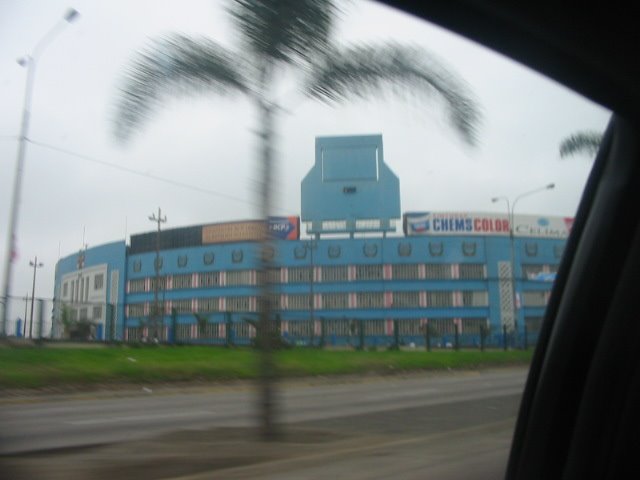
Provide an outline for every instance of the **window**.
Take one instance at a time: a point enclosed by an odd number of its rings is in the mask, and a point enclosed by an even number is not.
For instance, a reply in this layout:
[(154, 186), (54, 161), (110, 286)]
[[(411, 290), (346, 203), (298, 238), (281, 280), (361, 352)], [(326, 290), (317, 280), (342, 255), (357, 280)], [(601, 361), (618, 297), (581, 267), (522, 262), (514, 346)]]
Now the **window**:
[(399, 335), (424, 335), (424, 328), (421, 323), (420, 319), (403, 319), (398, 321), (398, 329)]
[(369, 336), (375, 335), (376, 336), (382, 336), (386, 335), (385, 328), (385, 320), (362, 320), (363, 325), (364, 335)]
[(322, 305), (324, 309), (344, 309), (348, 308), (349, 301), (348, 300), (348, 293), (327, 293), (322, 295)]
[(451, 279), (452, 277), (451, 267), (450, 264), (425, 264), (425, 278), (432, 280), (438, 280)]
[(416, 280), (420, 278), (419, 273), (419, 266), (416, 264), (396, 264), (392, 266), (393, 279), (406, 280)]
[(310, 267), (296, 267), (288, 269), (288, 283), (310, 283), (312, 278), (312, 271)]
[(249, 323), (244, 321), (240, 321), (242, 322), (233, 323), (232, 329), (236, 338), (250, 338), (254, 330), (253, 326)]
[(98, 306), (100, 305), (96, 306), (93, 306), (92, 317), (92, 319), (97, 320), (101, 320), (102, 318), (102, 306)]
[(547, 305), (546, 296), (546, 291), (524, 291), (522, 295), (523, 295), (523, 305), (526, 307), (543, 307)]
[(459, 266), (459, 278), (464, 280), (485, 279), (486, 277), (486, 269), (484, 264), (480, 264), (461, 263)]
[(357, 304), (358, 308), (380, 308), (384, 306), (384, 296), (383, 292), (358, 292), (357, 295)]
[(484, 307), (488, 306), (488, 291), (462, 291), (462, 306), (480, 307)]
[(393, 307), (420, 307), (420, 292), (416, 291), (403, 291), (399, 292), (393, 292)]
[(238, 311), (250, 311), (250, 297), (244, 296), (246, 297), (226, 297), (226, 310), (231, 312)]
[(536, 264), (532, 265), (533, 264), (523, 264), (522, 269), (523, 279), (534, 280), (538, 279), (538, 275), (544, 272), (544, 266)]
[(156, 283), (158, 285), (157, 289), (161, 290), (165, 289), (166, 281), (166, 277), (161, 277), (155, 278), (157, 277), (151, 277), (150, 282), (150, 287), (151, 291), (155, 291), (156, 287)]
[(215, 312), (219, 311), (219, 298), (203, 298), (198, 300), (198, 308), (199, 312), (207, 313), (208, 312)]
[[(267, 272), (267, 279), (266, 281), (270, 284), (277, 284), (281, 283), (281, 269), (279, 268), (270, 268)], [(262, 271), (258, 270), (256, 273), (259, 279), (262, 274)]]
[(350, 321), (346, 319), (324, 319), (325, 331), (326, 335), (330, 337), (333, 335), (338, 336), (347, 336), (351, 334)]
[(311, 308), (310, 301), (311, 296), (307, 294), (303, 295), (288, 295), (288, 310), (308, 310)]
[(219, 324), (210, 322), (207, 322), (204, 328), (198, 327), (198, 334), (199, 338), (223, 338), (220, 334)]
[(304, 336), (309, 337), (313, 335), (313, 325), (311, 321), (290, 321), (288, 324), (288, 334), (291, 336)]
[(129, 280), (129, 293), (133, 293), (144, 292), (145, 290), (145, 279), (137, 279), (133, 280)]
[(128, 309), (128, 316), (131, 317), (139, 317), (144, 316), (144, 303), (139, 303), (135, 304), (129, 304)]
[(101, 274), (96, 274), (94, 277), (94, 290), (100, 290), (103, 288), (104, 282), (104, 274), (100, 273)]
[(208, 272), (204, 273), (199, 273), (199, 286), (203, 287), (207, 287), (220, 286), (220, 272)]
[(427, 305), (430, 307), (448, 307), (452, 306), (452, 292), (448, 291), (437, 291), (433, 292), (427, 292)]
[(68, 293), (68, 282), (64, 282), (63, 285), (63, 290), (62, 295), (63, 297), (67, 297)]
[(345, 265), (341, 266), (323, 266), (321, 271), (322, 275), (321, 281), (326, 283), (333, 282), (344, 282), (348, 281), (348, 266)]
[(79, 319), (80, 321), (84, 321), (88, 320), (88, 308), (84, 307), (79, 309)]
[(437, 336), (451, 335), (455, 333), (455, 324), (452, 318), (436, 318), (428, 320), (429, 325), (432, 327)]
[(191, 299), (183, 299), (179, 300), (173, 300), (172, 303), (172, 309), (175, 309), (177, 313), (191, 313), (192, 311), (192, 303)]
[(383, 270), (382, 265), (376, 264), (378, 265), (356, 265), (356, 280), (381, 280), (383, 277)]
[(236, 270), (232, 271), (226, 271), (226, 285), (231, 286), (252, 285), (252, 270)]
[(178, 324), (177, 326), (176, 324), (175, 338), (178, 340), (186, 340), (191, 339), (191, 325), (189, 324)]
[(461, 327), (462, 333), (467, 334), (475, 334), (480, 335), (480, 329), (484, 326), (489, 325), (486, 318), (461, 318), (462, 323)]
[(128, 327), (126, 330), (126, 335), (127, 341), (134, 342), (140, 341), (142, 338), (142, 328), (136, 327)]
[(172, 281), (172, 289), (180, 289), (191, 288), (192, 284), (192, 274), (185, 274), (183, 275), (174, 275)]

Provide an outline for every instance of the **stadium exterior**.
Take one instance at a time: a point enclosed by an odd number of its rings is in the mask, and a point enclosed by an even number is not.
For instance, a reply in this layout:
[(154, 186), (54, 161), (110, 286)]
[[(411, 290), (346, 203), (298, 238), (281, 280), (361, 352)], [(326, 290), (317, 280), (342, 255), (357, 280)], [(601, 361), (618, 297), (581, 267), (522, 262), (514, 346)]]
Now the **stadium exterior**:
[[(489, 343), (500, 344), (506, 331), (513, 345), (534, 342), (573, 219), (553, 217), (470, 212), (420, 212), (400, 214), (399, 180), (384, 162), (381, 135), (316, 138), (316, 163), (302, 182), (302, 216), (271, 218), (273, 268), (268, 275), (273, 287), (272, 302), (283, 338), (292, 343), (305, 344), (386, 346), (394, 343), (424, 345), (427, 331), (435, 344), (478, 345), (485, 326)], [(170, 229), (131, 236), (129, 245), (122, 241), (89, 248), (60, 260), (56, 267), (53, 337), (67, 336), (69, 321), (82, 321), (91, 326), (91, 335), (98, 340), (146, 341), (155, 337), (164, 342), (248, 344), (256, 334), (252, 325), (256, 318), (257, 238), (261, 225), (259, 221), (241, 221)], [(300, 219), (306, 224), (309, 239), (300, 239)], [(402, 217), (404, 236), (393, 231)]]

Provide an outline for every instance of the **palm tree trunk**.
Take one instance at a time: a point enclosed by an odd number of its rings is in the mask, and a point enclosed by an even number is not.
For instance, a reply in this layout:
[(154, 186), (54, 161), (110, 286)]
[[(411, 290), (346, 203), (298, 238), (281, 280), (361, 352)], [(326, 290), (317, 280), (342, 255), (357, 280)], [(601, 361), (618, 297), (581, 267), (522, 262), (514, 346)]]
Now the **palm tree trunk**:
[(272, 352), (275, 330), (272, 325), (271, 290), (268, 274), (272, 261), (268, 251), (271, 246), (271, 238), (268, 226), (268, 218), (272, 210), (272, 190), (274, 166), (273, 146), (274, 138), (274, 106), (263, 99), (258, 101), (260, 131), (259, 129), (260, 166), (261, 172), (259, 190), (261, 217), (264, 221), (263, 235), (260, 247), (260, 271), (258, 277), (259, 296), (258, 303), (259, 319), (257, 337), (260, 356), (260, 378), (259, 382), (261, 435), (264, 440), (274, 440), (278, 435), (278, 429), (276, 423), (276, 406), (274, 396), (276, 370)]

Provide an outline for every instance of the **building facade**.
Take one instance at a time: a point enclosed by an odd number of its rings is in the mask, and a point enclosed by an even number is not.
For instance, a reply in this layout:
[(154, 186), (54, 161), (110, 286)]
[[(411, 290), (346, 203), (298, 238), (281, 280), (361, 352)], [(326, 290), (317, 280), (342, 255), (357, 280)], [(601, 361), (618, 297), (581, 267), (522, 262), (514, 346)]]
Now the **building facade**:
[[(300, 216), (270, 218), (272, 268), (267, 279), (273, 285), (271, 301), (282, 337), (291, 343), (337, 345), (364, 342), (371, 347), (396, 343), (424, 345), (428, 329), (434, 345), (449, 345), (456, 339), (463, 345), (479, 344), (482, 329), (489, 334), (489, 343), (500, 343), (506, 331), (514, 343), (535, 340), (573, 219), (541, 216), (515, 216), (468, 212), (419, 212), (400, 215), (399, 182), (382, 158), (382, 136), (317, 138), (316, 163), (302, 183), (302, 220), (311, 236), (300, 239)], [(258, 235), (262, 224), (255, 220), (177, 228), (131, 236), (129, 245), (119, 242), (88, 249), (60, 260), (56, 270), (56, 335), (64, 335), (63, 310), (67, 318), (89, 322), (96, 340), (142, 341), (156, 337), (161, 341), (247, 344), (255, 335), (253, 324), (257, 318)], [(402, 220), (404, 234), (393, 232)]]

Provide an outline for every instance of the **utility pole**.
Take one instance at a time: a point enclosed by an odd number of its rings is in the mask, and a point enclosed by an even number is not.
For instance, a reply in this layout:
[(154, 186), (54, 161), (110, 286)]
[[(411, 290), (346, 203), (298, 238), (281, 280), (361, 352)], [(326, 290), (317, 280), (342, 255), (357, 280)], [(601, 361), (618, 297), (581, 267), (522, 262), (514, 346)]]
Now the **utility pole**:
[(33, 276), (32, 290), (31, 303), (30, 324), (29, 329), (29, 338), (32, 338), (33, 314), (34, 310), (35, 282), (36, 280), (36, 274), (37, 268), (40, 268), (44, 266), (43, 262), (38, 263), (37, 256), (35, 256), (33, 261), (28, 262), (30, 266), (32, 266), (34, 271)]
[(158, 214), (156, 217), (155, 213), (148, 217), (150, 221), (157, 223), (156, 248), (156, 256), (154, 264), (155, 272), (154, 299), (154, 307), (152, 315), (152, 322), (154, 333), (154, 341), (158, 341), (158, 317), (160, 316), (159, 299), (160, 267), (160, 246), (161, 224), (166, 222), (167, 220), (166, 216), (162, 217), (160, 206), (158, 209)]
[(24, 299), (25, 301), (25, 309), (23, 327), (22, 325), (23, 330), (22, 334), (22, 338), (26, 338), (26, 327), (28, 311), (29, 298), (29, 294), (28, 291)]

